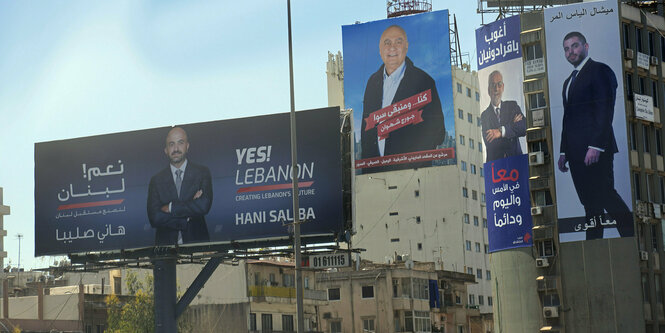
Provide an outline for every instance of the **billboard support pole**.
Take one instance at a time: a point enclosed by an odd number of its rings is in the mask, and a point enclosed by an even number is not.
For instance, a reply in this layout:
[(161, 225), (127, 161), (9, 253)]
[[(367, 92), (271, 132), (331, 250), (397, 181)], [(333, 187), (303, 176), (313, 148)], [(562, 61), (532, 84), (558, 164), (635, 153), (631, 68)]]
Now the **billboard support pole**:
[(160, 258), (153, 261), (154, 291), (155, 332), (166, 333), (177, 333), (177, 321), (175, 313), (177, 296), (176, 293), (177, 288), (176, 279), (176, 258)]
[(290, 123), (291, 145), (292, 168), (293, 206), (293, 213), (294, 219), (293, 223), (294, 231), (294, 249), (296, 293), (296, 309), (297, 333), (304, 333), (303, 295), (302, 276), (302, 267), (300, 229), (299, 206), (298, 176), (297, 153), (296, 130), (295, 105), (294, 88), (293, 61), (292, 41), (291, 12), (290, 0), (287, 0), (288, 38), (289, 62), (290, 96)]

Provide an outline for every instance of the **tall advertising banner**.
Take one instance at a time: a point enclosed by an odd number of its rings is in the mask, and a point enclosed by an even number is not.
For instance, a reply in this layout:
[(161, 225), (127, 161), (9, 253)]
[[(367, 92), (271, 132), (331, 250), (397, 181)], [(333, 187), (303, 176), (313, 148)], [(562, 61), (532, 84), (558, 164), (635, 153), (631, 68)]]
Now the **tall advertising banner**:
[(451, 164), (455, 163), (455, 144), (452, 84), (449, 38), (448, 10), (439, 11), (346, 26), (342, 26), (344, 57), (344, 95), (346, 107), (354, 110), (355, 172), (365, 174), (377, 172)]
[(484, 169), (492, 174), (485, 177), (485, 187), (487, 203), (488, 233), (490, 252), (514, 248), (532, 246), (532, 221), (530, 211), (529, 179), (526, 143), (526, 117), (524, 111), (522, 53), (520, 43), (520, 16), (513, 16), (486, 25), (476, 30), (478, 73), (481, 92), (480, 105), (486, 108), (481, 112), (481, 128), (484, 146)]
[[(202, 244), (249, 240), (267, 240), (289, 237), (286, 224), (293, 220), (292, 201), (289, 113), (219, 121), (96, 136), (35, 144), (35, 254), (39, 256), (160, 246)], [(303, 236), (323, 236), (337, 234), (343, 227), (339, 108), (297, 112), (298, 150), (298, 177), (300, 189), (300, 218), (307, 221), (302, 226)]]
[(617, 1), (602, 1), (548, 8), (544, 12), (547, 47), (547, 60), (551, 117), (554, 150), (559, 238), (561, 242), (606, 238), (627, 237), (634, 235), (626, 128), (619, 21)]
[(492, 173), (485, 177), (488, 227), (489, 252), (493, 252), (515, 248), (532, 246), (532, 225), (529, 186), (528, 154), (508, 157), (485, 163), (485, 169)]

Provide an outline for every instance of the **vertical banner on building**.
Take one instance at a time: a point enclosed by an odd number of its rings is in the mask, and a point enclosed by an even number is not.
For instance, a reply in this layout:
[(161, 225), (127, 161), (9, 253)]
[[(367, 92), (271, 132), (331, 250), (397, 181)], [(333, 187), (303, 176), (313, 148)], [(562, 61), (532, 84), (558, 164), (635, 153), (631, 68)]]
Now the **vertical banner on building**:
[(544, 14), (547, 45), (547, 60), (553, 141), (553, 156), (555, 160), (555, 169), (559, 238), (561, 242), (606, 238), (634, 236), (628, 155), (620, 43), (618, 7), (616, 0), (576, 4), (545, 9)]
[(476, 43), (481, 95), (480, 104), (484, 109), (481, 114), (481, 127), (484, 146), (484, 171), (492, 173), (485, 177), (489, 244), (490, 252), (532, 245), (531, 233), (532, 223), (530, 212), (530, 200), (528, 184), (528, 164), (526, 152), (526, 115), (524, 111), (522, 54), (520, 42), (520, 16), (513, 16), (486, 25), (476, 30)]
[(532, 246), (532, 222), (530, 208), (528, 161), (528, 154), (508, 157), (485, 163), (485, 169), (492, 174), (485, 176), (489, 246), (490, 252), (520, 247)]
[(520, 42), (520, 16), (513, 16), (486, 25), (476, 30), (476, 42), (478, 65), (478, 74), (481, 94), (480, 105), (484, 109), (481, 114), (481, 120), (483, 140), (485, 147), (483, 151), (486, 162), (506, 157), (520, 155), (526, 152), (526, 118), (524, 110), (522, 53)]
[(346, 107), (354, 110), (354, 125), (355, 167), (358, 173), (369, 173), (450, 164), (455, 164), (455, 142), (448, 16), (448, 10), (427, 13), (346, 26), (342, 26), (344, 55), (344, 95)]

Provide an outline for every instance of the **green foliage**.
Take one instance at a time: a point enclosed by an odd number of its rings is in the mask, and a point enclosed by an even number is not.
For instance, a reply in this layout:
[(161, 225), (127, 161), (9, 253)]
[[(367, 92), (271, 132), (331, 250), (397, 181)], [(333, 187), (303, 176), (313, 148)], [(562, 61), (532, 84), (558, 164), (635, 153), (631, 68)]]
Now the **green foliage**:
[[(128, 293), (135, 297), (131, 300), (123, 305), (116, 295), (110, 295), (106, 298), (107, 308), (107, 328), (105, 332), (114, 333), (154, 333), (154, 323), (155, 319), (154, 310), (154, 279), (152, 275), (147, 275), (143, 281), (139, 280), (135, 273), (128, 271), (126, 275), (126, 284)], [(183, 320), (178, 320), (178, 332), (187, 332), (191, 331), (191, 325)], [(178, 290), (178, 299), (181, 295)]]
[(127, 272), (126, 281), (128, 292), (135, 297), (123, 305), (115, 295), (109, 295), (106, 299), (108, 308), (107, 313), (108, 317), (107, 322), (108, 327), (106, 332), (117, 333), (154, 333), (154, 306), (153, 283), (152, 276), (148, 275), (144, 281), (139, 281), (135, 273)]

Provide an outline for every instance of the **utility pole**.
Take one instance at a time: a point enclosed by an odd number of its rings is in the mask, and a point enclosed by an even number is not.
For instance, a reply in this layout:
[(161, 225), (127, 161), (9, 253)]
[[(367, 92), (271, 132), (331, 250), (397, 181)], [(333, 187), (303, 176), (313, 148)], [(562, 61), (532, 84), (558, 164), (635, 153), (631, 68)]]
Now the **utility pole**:
[(19, 243), (18, 250), (18, 270), (20, 273), (21, 261), (21, 241), (24, 236), (23, 234), (19, 233), (17, 234), (16, 235), (16, 240), (17, 238)]
[(294, 236), (295, 274), (296, 283), (297, 333), (304, 333), (303, 293), (302, 276), (302, 267), (300, 229), (299, 206), (298, 174), (297, 153), (296, 130), (295, 104), (294, 89), (293, 61), (292, 42), (291, 13), (290, 0), (287, 0), (288, 38), (289, 60), (290, 96), (290, 124), (291, 144), (292, 166), (293, 209), (294, 221), (293, 219), (294, 229)]

